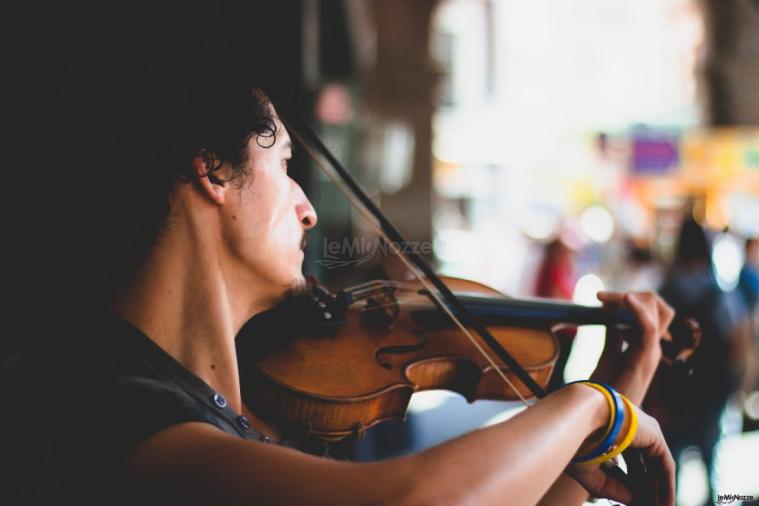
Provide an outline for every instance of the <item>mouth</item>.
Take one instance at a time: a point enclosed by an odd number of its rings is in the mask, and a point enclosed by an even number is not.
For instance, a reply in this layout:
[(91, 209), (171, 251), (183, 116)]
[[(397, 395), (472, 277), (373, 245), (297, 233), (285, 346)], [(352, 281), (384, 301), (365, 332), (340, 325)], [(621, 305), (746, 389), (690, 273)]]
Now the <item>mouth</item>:
[(302, 237), (301, 244), (300, 246), (301, 250), (305, 252), (308, 242), (307, 235), (304, 233)]

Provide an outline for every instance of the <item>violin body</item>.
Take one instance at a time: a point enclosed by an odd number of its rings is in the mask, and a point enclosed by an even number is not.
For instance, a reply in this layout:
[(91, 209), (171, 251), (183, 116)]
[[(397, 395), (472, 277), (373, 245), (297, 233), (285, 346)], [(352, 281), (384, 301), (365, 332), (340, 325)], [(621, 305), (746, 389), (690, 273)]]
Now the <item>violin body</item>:
[[(535, 391), (501, 359), (484, 351), (488, 348), (479, 333), (469, 332), (473, 342), (465, 338), (463, 332), (420, 281), (397, 283), (375, 281), (339, 293), (314, 284), (311, 292), (293, 305), (286, 304), (252, 319), (236, 338), (243, 397), (249, 407), (274, 422), (331, 442), (359, 433), (386, 419), (403, 419), (413, 392), (441, 389), (457, 392), (469, 400), (511, 400), (531, 398)], [(561, 353), (558, 334), (567, 324), (599, 324), (629, 328), (634, 320), (631, 313), (549, 300), (511, 299), (480, 283), (454, 278), (444, 278), (468, 311), (478, 317), (498, 344), (521, 365), (524, 372), (539, 388), (546, 389)], [(665, 359), (682, 365), (698, 343), (701, 331), (695, 321), (680, 318), (672, 322), (668, 338), (661, 341)]]
[[(448, 319), (420, 285), (406, 284), (403, 293), (390, 294), (380, 290), (358, 302), (348, 303), (342, 311), (321, 302), (331, 321), (329, 325), (300, 325), (278, 337), (277, 333), (289, 325), (251, 321), (237, 339), (244, 399), (251, 409), (276, 422), (301, 426), (310, 435), (326, 440), (337, 440), (356, 434), (384, 420), (404, 418), (412, 394), (419, 391), (442, 389), (458, 392), (470, 402), (480, 399), (511, 400), (520, 398), (470, 341), (464, 338), (459, 327), (439, 323)], [(542, 329), (500, 325), (487, 327), (499, 343), (514, 355), (531, 377), (544, 388), (548, 384), (559, 354), (557, 339), (546, 324)], [(497, 291), (480, 284), (463, 280), (447, 279), (448, 284), (455, 290), (500, 296)], [(524, 398), (532, 397), (532, 393), (503, 363), (495, 362)], [(435, 310), (442, 316), (436, 324), (418, 316), (428, 314)], [(271, 343), (263, 353), (251, 353), (257, 342)], [(478, 335), (474, 335), (480, 347), (485, 347)]]

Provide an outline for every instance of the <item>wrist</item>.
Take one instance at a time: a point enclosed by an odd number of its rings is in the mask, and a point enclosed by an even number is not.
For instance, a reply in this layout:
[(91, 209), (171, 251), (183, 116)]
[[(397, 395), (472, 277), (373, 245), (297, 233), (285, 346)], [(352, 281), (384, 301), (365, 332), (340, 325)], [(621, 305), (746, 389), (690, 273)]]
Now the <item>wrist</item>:
[(605, 396), (598, 391), (585, 385), (578, 383), (570, 384), (562, 388), (573, 396), (578, 404), (582, 406), (585, 413), (586, 427), (586, 437), (590, 437), (597, 432), (602, 431), (608, 426), (611, 415), (609, 404)]
[(653, 346), (631, 346), (626, 354), (628, 358), (627, 360), (629, 365), (650, 369), (655, 369), (661, 360), (663, 355), (661, 347), (658, 342)]
[[(594, 438), (587, 438), (572, 461), (574, 463), (599, 463), (606, 459), (606, 454), (614, 450), (614, 446), (622, 428), (625, 418), (626, 404), (629, 405), (629, 409), (633, 409), (629, 402), (614, 389), (606, 384), (589, 381), (581, 381), (579, 383), (601, 394), (606, 401), (608, 407), (609, 417), (606, 429), (600, 437), (599, 441), (593, 442)], [(592, 442), (592, 446), (589, 450), (587, 446)]]
[(625, 368), (644, 380), (652, 378), (656, 371), (661, 360), (662, 354), (661, 349), (630, 349), (628, 351), (625, 363)]

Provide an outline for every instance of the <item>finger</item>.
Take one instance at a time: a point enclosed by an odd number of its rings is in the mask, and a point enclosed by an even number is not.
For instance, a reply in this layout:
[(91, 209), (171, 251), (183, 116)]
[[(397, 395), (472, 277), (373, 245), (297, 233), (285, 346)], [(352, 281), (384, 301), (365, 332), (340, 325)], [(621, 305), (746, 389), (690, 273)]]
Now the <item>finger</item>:
[(599, 291), (597, 294), (597, 298), (606, 306), (624, 306), (624, 293), (618, 292), (613, 292)]
[(650, 485), (650, 494), (648, 497), (656, 500), (657, 504), (668, 506), (673, 506), (675, 501), (676, 487), (675, 481), (676, 475), (676, 466), (671, 454), (666, 446), (662, 448), (657, 445), (644, 449), (644, 455), (649, 471)]
[(581, 475), (573, 475), (589, 493), (592, 497), (603, 498), (629, 505), (633, 499), (632, 491), (624, 482), (603, 471), (600, 467), (596, 467), (593, 471), (583, 470)]
[(676, 463), (668, 449), (661, 462), (662, 475), (662, 479), (660, 483), (660, 494), (661, 504), (668, 506), (673, 506), (675, 502), (676, 492)]
[(606, 498), (610, 500), (622, 503), (627, 505), (632, 503), (633, 497), (631, 490), (623, 483), (619, 480), (615, 478), (606, 476), (607, 477), (599, 492), (600, 497)]
[(661, 296), (654, 292), (644, 292), (636, 294), (636, 296), (649, 310), (651, 314), (659, 324), (659, 336), (661, 337), (668, 333), (668, 329), (674, 318), (675, 312), (673, 308), (667, 304)]
[(650, 504), (671, 506), (666, 501), (664, 495), (666, 479), (662, 474), (662, 466), (660, 461), (656, 460), (652, 461), (646, 458), (646, 465), (648, 469), (649, 477), (647, 484), (648, 492), (646, 499)]
[[(630, 308), (639, 324), (644, 335), (650, 336), (653, 335), (658, 339), (659, 329), (653, 320), (654, 315), (651, 314), (652, 310), (640, 298), (628, 293), (624, 297), (625, 305)], [(656, 311), (655, 306), (652, 311)]]
[(658, 313), (660, 319), (661, 329), (661, 336), (669, 336), (668, 329), (674, 319), (675, 315), (675, 310), (660, 297), (658, 295), (656, 298)]
[(663, 506), (660, 495), (662, 477), (661, 476), (661, 467), (657, 461), (647, 463), (651, 474), (649, 482), (649, 497), (653, 501), (652, 504)]

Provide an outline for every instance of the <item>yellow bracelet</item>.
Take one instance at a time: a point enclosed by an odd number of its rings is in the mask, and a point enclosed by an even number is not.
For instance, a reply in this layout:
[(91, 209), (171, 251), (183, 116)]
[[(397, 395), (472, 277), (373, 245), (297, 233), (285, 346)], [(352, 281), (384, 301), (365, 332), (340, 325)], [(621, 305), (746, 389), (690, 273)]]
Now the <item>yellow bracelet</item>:
[(632, 404), (624, 395), (620, 394), (621, 397), (625, 405), (625, 410), (630, 413), (631, 419), (629, 429), (627, 433), (619, 444), (611, 451), (592, 460), (585, 462), (585, 464), (598, 464), (613, 459), (629, 447), (633, 440), (637, 431), (638, 423), (637, 413), (634, 406)]
[(595, 383), (588, 381), (581, 381), (580, 383), (590, 387), (598, 391), (603, 394), (607, 401), (609, 405), (610, 411), (609, 422), (607, 427), (604, 433), (599, 440), (603, 441), (608, 436), (613, 426), (614, 421), (616, 413), (615, 403), (610, 393), (606, 389), (599, 385)]

